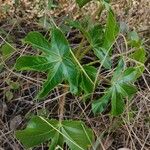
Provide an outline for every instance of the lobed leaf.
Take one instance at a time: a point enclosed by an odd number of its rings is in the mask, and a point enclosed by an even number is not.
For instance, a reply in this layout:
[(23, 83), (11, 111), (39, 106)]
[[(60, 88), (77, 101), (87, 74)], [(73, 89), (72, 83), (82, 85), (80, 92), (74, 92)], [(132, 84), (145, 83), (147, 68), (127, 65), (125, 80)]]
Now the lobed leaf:
[(110, 55), (111, 49), (114, 44), (116, 39), (119, 32), (119, 28), (112, 10), (110, 9), (108, 12), (108, 16), (105, 31), (103, 34), (103, 28), (99, 25), (95, 24), (95, 25), (89, 27), (85, 27), (78, 21), (69, 21), (69, 25), (74, 27), (80, 30), (82, 33), (86, 38), (90, 44), (91, 47), (95, 54), (100, 60), (100, 61), (105, 68), (107, 69), (111, 69), (111, 60)]
[(50, 141), (50, 145), (49, 148), (50, 150), (54, 150), (58, 144), (62, 148), (65, 142), (69, 147), (72, 150), (85, 150), (91, 146), (93, 139), (93, 134), (92, 130), (87, 127), (86, 127), (84, 123), (80, 121), (69, 121), (67, 120), (60, 122), (56, 120), (51, 120), (45, 119), (41, 117), (35, 116), (30, 121), (26, 129), (22, 130), (16, 132), (16, 136), (23, 144), (26, 148), (31, 148), (36, 146), (47, 141)]
[(72, 52), (68, 42), (61, 30), (57, 28), (53, 28), (51, 32), (51, 45), (40, 33), (36, 32), (32, 32), (27, 35), (24, 40), (25, 42), (30, 44), (35, 48), (37, 48), (43, 52), (44, 52), (44, 56), (43, 54), (38, 56), (23, 56), (17, 59), (15, 67), (18, 70), (25, 70), (44, 71), (48, 71), (49, 73), (46, 81), (43, 86), (43, 87), (37, 96), (38, 99), (41, 99), (47, 96), (52, 89), (65, 80), (66, 84), (68, 82), (70, 86), (70, 91), (75, 94), (78, 93), (78, 84), (79, 86), (78, 80), (80, 72), (82, 73), (86, 80), (83, 79), (81, 84), (83, 85), (82, 87), (83, 89), (87, 88), (85, 84), (83, 83), (88, 83), (88, 85), (90, 85), (89, 91), (91, 92), (94, 85), (93, 81), (91, 79), (84, 69), (80, 64)]
[(133, 67), (127, 68), (126, 67), (125, 63), (123, 59), (121, 59), (118, 64), (112, 78), (111, 83), (111, 87), (106, 90), (105, 94), (100, 99), (93, 102), (92, 107), (92, 111), (95, 113), (100, 113), (104, 111), (105, 110), (108, 103), (111, 99), (111, 114), (115, 116), (119, 115), (123, 112), (125, 104), (124, 99), (124, 98), (128, 97), (129, 98), (134, 94), (135, 94), (137, 90), (135, 86), (133, 84), (137, 78), (137, 70), (134, 68)]
[[(26, 148), (28, 148), (33, 147), (53, 138), (54, 133), (55, 135), (55, 130), (45, 122), (42, 121), (40, 117), (33, 117), (28, 124), (26, 128), (27, 129), (21, 130), (16, 132), (16, 136), (23, 144)], [(58, 128), (58, 124), (56, 120), (51, 120), (50, 123), (56, 128)]]

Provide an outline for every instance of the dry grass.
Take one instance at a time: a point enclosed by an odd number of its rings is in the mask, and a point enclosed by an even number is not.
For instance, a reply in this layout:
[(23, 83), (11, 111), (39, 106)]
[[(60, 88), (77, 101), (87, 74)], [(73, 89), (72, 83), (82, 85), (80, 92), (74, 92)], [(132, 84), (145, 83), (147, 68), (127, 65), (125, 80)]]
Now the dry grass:
[[(34, 114), (38, 114), (49, 117), (59, 118), (58, 113), (58, 109), (59, 107), (57, 102), (66, 94), (67, 94), (66, 98), (65, 111), (64, 117), (67, 119), (83, 119), (93, 130), (98, 139), (94, 145), (98, 144), (98, 150), (116, 150), (123, 147), (129, 148), (131, 150), (150, 150), (150, 55), (150, 48), (149, 29), (150, 25), (149, 0), (131, 1), (133, 0), (118, 0), (112, 3), (118, 17), (118, 20), (126, 22), (132, 29), (136, 28), (139, 32), (140, 36), (144, 39), (145, 45), (149, 58), (146, 64), (145, 72), (136, 84), (138, 85), (139, 91), (133, 99), (133, 100), (129, 102), (123, 115), (118, 118), (112, 118), (107, 112), (99, 116), (95, 117), (91, 114), (89, 107), (86, 103), (81, 103), (82, 97), (72, 97), (68, 92), (64, 93), (59, 89), (56, 88), (50, 96), (43, 102), (35, 102), (33, 100), (37, 91), (41, 86), (41, 84), (46, 76), (42, 74), (30, 72), (23, 73), (14, 71), (13, 65), (17, 57), (23, 54), (35, 54), (36, 52), (30, 48), (21, 44), (20, 39), (24, 37), (30, 30), (38, 30), (46, 34), (46, 31), (38, 25), (36, 21), (30, 21), (36, 16), (41, 17), (37, 12), (40, 8), (44, 12), (39, 14), (44, 15), (46, 10), (39, 6), (36, 0), (33, 8), (27, 0), (24, 7), (29, 10), (23, 15), (22, 20), (19, 13), (22, 9), (22, 5), (16, 10), (17, 14), (14, 14), (14, 9), (11, 3), (11, 11), (5, 13), (3, 17), (7, 15), (11, 18), (18, 18), (13, 20), (6, 19), (0, 22), (0, 28), (7, 32), (0, 35), (0, 46), (5, 42), (7, 42), (10, 36), (13, 40), (14, 44), (9, 42), (15, 51), (9, 59), (5, 61), (0, 61), (4, 68), (0, 72), (0, 150), (20, 150), (24, 148), (14, 136), (14, 131), (19, 128), (23, 128), (30, 116)], [(46, 14), (51, 15), (59, 16), (58, 23), (59, 23), (64, 14), (68, 14), (73, 15), (71, 12), (75, 14), (73, 17), (78, 18), (86, 13), (87, 7), (83, 8), (81, 13), (71, 0), (66, 4), (64, 0), (59, 9), (52, 12), (46, 12)], [(20, 84), (20, 88), (14, 91), (12, 89), (13, 97), (9, 102), (7, 99), (5, 94), (10, 88), (7, 82), (8, 78)], [(29, 17), (28, 21), (23, 21), (28, 18), (29, 14), (34, 14)], [(44, 150), (44, 146), (35, 149)], [(92, 3), (89, 8), (94, 6), (95, 8), (96, 5)], [(100, 88), (97, 93), (100, 94)], [(118, 42), (120, 49), (122, 48)]]

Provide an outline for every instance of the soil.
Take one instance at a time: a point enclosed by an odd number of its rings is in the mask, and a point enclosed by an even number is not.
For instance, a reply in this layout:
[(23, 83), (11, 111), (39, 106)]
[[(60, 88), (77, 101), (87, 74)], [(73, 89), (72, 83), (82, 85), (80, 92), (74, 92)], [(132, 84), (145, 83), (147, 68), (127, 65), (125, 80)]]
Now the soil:
[[(25, 72), (16, 72), (13, 67), (17, 57), (23, 54), (36, 54), (36, 51), (22, 44), (21, 39), (23, 39), (28, 32), (35, 30), (40, 32), (44, 35), (48, 36), (48, 30), (49, 22), (43, 23), (45, 16), (48, 18), (52, 16), (54, 17), (56, 22), (59, 26), (63, 25), (66, 16), (72, 17), (74, 19), (79, 19), (84, 16), (97, 9), (97, 3), (92, 2), (80, 10), (73, 0), (67, 1), (68, 0), (59, 1), (55, 1), (55, 5), (59, 4), (59, 7), (54, 8), (51, 10), (46, 9), (43, 1), (37, 0), (33, 2), (29, 0), (22, 0), (17, 3), (13, 3), (16, 1), (6, 0), (0, 2), (0, 47), (6, 42), (10, 43), (15, 50), (15, 51), (6, 61), (2, 60), (0, 66), (0, 150), (24, 150), (22, 144), (16, 139), (14, 134), (17, 129), (23, 129), (26, 125), (30, 117), (37, 114), (51, 118), (59, 119), (58, 112), (58, 107), (57, 98), (61, 92), (61, 89), (54, 90), (45, 101), (39, 102), (33, 101), (36, 94), (41, 87), (42, 83), (46, 77), (45, 73)], [(138, 80), (137, 85), (139, 90), (136, 95), (130, 103), (122, 116), (117, 118), (112, 118), (109, 114), (109, 105), (108, 110), (99, 116), (95, 116), (90, 112), (90, 108), (87, 103), (81, 102), (79, 104), (79, 99), (69, 94), (66, 95), (65, 113), (64, 115), (65, 119), (81, 119), (95, 131), (97, 135), (102, 137), (101, 146), (97, 149), (100, 150), (102, 145), (107, 150), (117, 150), (120, 148), (128, 148), (131, 150), (150, 150), (150, 37), (150, 4), (149, 0), (117, 0), (112, 2), (112, 6), (115, 11), (118, 22), (128, 25), (129, 30), (136, 30), (143, 40), (147, 54), (148, 59), (146, 63), (147, 72), (146, 70), (142, 77)], [(62, 27), (69, 33), (65, 34), (70, 42), (72, 47), (76, 47), (80, 43), (82, 38), (79, 32), (75, 30), (71, 31), (65, 26)], [(12, 89), (8, 80), (19, 84), (18, 89)], [(49, 149), (44, 145), (34, 149), (37, 150)], [(83, 61), (92, 61), (87, 59), (92, 57), (90, 53), (89, 56)], [(102, 86), (98, 88), (97, 93), (101, 90)], [(105, 12), (102, 17), (105, 19)], [(99, 18), (95, 18), (94, 19), (99, 20)]]

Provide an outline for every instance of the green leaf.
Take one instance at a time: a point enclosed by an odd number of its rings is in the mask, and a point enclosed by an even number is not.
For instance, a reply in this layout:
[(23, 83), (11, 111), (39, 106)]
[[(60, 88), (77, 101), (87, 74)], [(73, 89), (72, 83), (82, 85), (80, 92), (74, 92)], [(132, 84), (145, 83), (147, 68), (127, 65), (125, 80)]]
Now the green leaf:
[(97, 75), (97, 70), (94, 66), (84, 65), (83, 67), (86, 72), (93, 82), (94, 80), (95, 82), (96, 73)]
[(137, 90), (136, 89), (132, 84), (134, 83), (136, 79), (136, 75), (137, 73), (136, 69), (131, 67), (126, 69), (124, 61), (121, 59), (117, 67), (111, 82), (112, 82), (111, 88), (112, 94), (111, 104), (112, 106), (112, 115), (117, 116), (115, 115), (119, 115), (123, 112), (124, 108), (124, 98), (128, 96), (129, 97), (136, 93)]
[(122, 114), (124, 110), (125, 104), (124, 103), (124, 99), (123, 99), (121, 94), (117, 91), (116, 87), (114, 87), (112, 91), (112, 95), (111, 104), (112, 108), (111, 113), (114, 117), (115, 116)]
[(103, 40), (104, 36), (103, 33), (103, 29), (100, 25), (96, 25), (98, 24), (89, 27), (89, 30), (88, 27), (84, 27), (81, 22), (77, 21), (68, 21), (69, 25), (74, 27), (80, 30), (85, 37), (89, 43), (96, 56), (97, 56), (102, 64), (106, 69), (110, 69), (111, 67), (111, 60), (109, 54), (110, 53), (107, 53), (106, 49), (103, 48), (102, 45), (104, 38)]
[(102, 47), (104, 49), (107, 51), (111, 51), (110, 50), (114, 44), (116, 40), (117, 36), (119, 32), (119, 28), (113, 12), (111, 9), (108, 13), (107, 24), (106, 22), (106, 27), (104, 35), (104, 41)]
[(130, 58), (136, 61), (137, 73), (137, 78), (141, 76), (145, 69), (144, 63), (145, 63), (147, 59), (146, 56), (146, 52), (144, 48), (142, 47), (141, 47), (137, 49), (134, 53), (129, 56)]
[(69, 83), (70, 87), (70, 91), (75, 94), (78, 92), (78, 78), (79, 72), (76, 63), (72, 60), (74, 60), (70, 54), (70, 56), (66, 56), (66, 60), (65, 58), (62, 64), (63, 72), (63, 76), (64, 74), (65, 80), (67, 80)]
[(56, 120), (49, 120), (45, 119), (42, 117), (33, 117), (30, 121), (26, 129), (22, 130), (16, 132), (16, 136), (23, 144), (26, 148), (31, 148), (36, 146), (47, 141), (50, 141), (50, 146), (49, 148), (50, 150), (54, 150), (56, 147), (58, 145), (62, 147), (65, 142), (69, 147), (72, 150), (85, 150), (89, 147), (91, 146), (93, 139), (93, 134), (92, 130), (87, 127), (86, 127), (84, 123), (80, 121), (71, 121), (67, 120), (60, 122)]
[(56, 64), (52, 66), (54, 67), (49, 71), (47, 79), (44, 84), (43, 87), (39, 93), (38, 92), (37, 99), (42, 99), (47, 96), (50, 91), (63, 81), (64, 77), (62, 73), (62, 65), (59, 63)]
[(94, 51), (96, 56), (99, 58), (103, 65), (106, 69), (111, 69), (111, 60), (110, 55), (111, 49), (114, 44), (116, 40), (116, 38), (119, 32), (119, 28), (115, 18), (114, 14), (112, 10), (109, 10), (108, 12), (108, 16), (105, 30), (103, 40), (103, 44), (99, 47), (94, 47)]
[(35, 31), (28, 33), (28, 34), (23, 41), (24, 42), (31, 45), (35, 48), (41, 50), (43, 52), (48, 54), (51, 53), (50, 48), (51, 46), (49, 42), (45, 39), (41, 33), (37, 32), (33, 32)]
[(103, 41), (104, 34), (103, 27), (99, 24), (93, 24), (95, 25), (90, 25), (88, 28), (88, 32), (87, 36), (89, 37), (87, 37), (90, 44), (94, 47), (98, 47), (102, 45)]
[(92, 0), (76, 0), (76, 3), (80, 6), (78, 7), (82, 7), (86, 4)]
[[(85, 74), (85, 72), (84, 74), (81, 70), (80, 73), (78, 81), (79, 80), (80, 81), (80, 85), (82, 89), (85, 93), (86, 94), (91, 94), (93, 91), (93, 84)], [(91, 66), (84, 65), (83, 67), (85, 71), (92, 81), (94, 82), (97, 71), (97, 69), (95, 67)]]
[(86, 75), (85, 77), (85, 74), (81, 73), (80, 77), (81, 79), (81, 84), (80, 85), (83, 90), (84, 90), (85, 94), (91, 94), (93, 91), (93, 85), (89, 80)]
[[(80, 121), (69, 121), (65, 120), (67, 121), (63, 121), (62, 133), (67, 137), (69, 137), (64, 139), (67, 144), (70, 148), (72, 150), (77, 150), (81, 149), (85, 150), (90, 147), (91, 147), (91, 145), (93, 141), (93, 135), (92, 130), (87, 127), (86, 127), (84, 123)], [(73, 140), (74, 142), (74, 143), (72, 142)], [(75, 143), (77, 144), (74, 144)]]
[[(27, 128), (26, 129), (21, 131), (21, 130), (16, 132), (16, 136), (23, 144), (26, 148), (28, 148), (33, 147), (42, 143), (51, 139), (52, 139), (55, 134), (56, 131), (50, 126), (39, 117), (33, 117), (28, 124)], [(58, 126), (58, 122), (55, 120), (51, 120), (50, 122), (52, 126), (53, 126), (58, 129), (59, 128)]]
[(126, 68), (125, 63), (123, 59), (121, 59), (118, 64), (118, 66), (117, 66), (112, 78), (111, 82), (113, 86), (114, 85), (124, 83), (130, 83), (135, 81), (136, 79), (136, 73), (137, 73), (136, 69), (132, 67)]
[(111, 59), (109, 55), (109, 53), (108, 53), (103, 49), (101, 47), (95, 48), (94, 46), (94, 53), (99, 59), (103, 66), (107, 69), (111, 69)]
[(140, 39), (137, 33), (138, 32), (132, 31), (131, 33), (130, 31), (128, 35), (131, 41), (139, 42)]
[(93, 24), (95, 25), (89, 27), (84, 27), (82, 23), (78, 21), (69, 21), (69, 25), (70, 25), (80, 30), (86, 38), (90, 44), (90, 45), (93, 50), (95, 54), (100, 60), (100, 61), (105, 68), (107, 69), (111, 69), (111, 60), (110, 55), (111, 49), (115, 42), (119, 32), (119, 27), (115, 18), (113, 11), (111, 9), (108, 11), (107, 24), (106, 22), (105, 32), (103, 32), (103, 28), (99, 25), (97, 24)]
[(145, 63), (147, 59), (146, 58), (146, 52), (144, 48), (142, 47), (137, 49), (136, 49), (134, 53), (130, 55), (131, 58), (139, 62), (144, 64)]
[(101, 98), (97, 100), (92, 103), (92, 110), (94, 114), (98, 113), (102, 113), (106, 108), (108, 104), (108, 103), (110, 100), (111, 95), (111, 91), (106, 91), (106, 95), (105, 93)]
[(53, 64), (59, 60), (56, 59), (43, 56), (23, 56), (19, 58), (18, 58), (16, 62), (15, 68), (17, 69), (15, 70), (21, 71), (25, 70), (40, 71), (47, 71), (50, 67), (51, 69), (52, 64)]
[(53, 28), (51, 32), (51, 45), (40, 33), (36, 32), (32, 32), (28, 34), (24, 41), (27, 43), (31, 44), (34, 48), (37, 48), (42, 51), (46, 53), (46, 55), (34, 56), (23, 56), (19, 58), (16, 62), (15, 68), (18, 70), (26, 70), (43, 71), (47, 71), (49, 72), (47, 81), (45, 82), (43, 87), (37, 97), (38, 99), (42, 99), (43, 97), (47, 96), (50, 91), (60, 83), (64, 80), (68, 82), (69, 82), (70, 87), (70, 91), (73, 93), (77, 93), (78, 91), (78, 80), (77, 82), (78, 74), (78, 66), (76, 62), (73, 57), (73, 54), (70, 49), (69, 44), (64, 35), (58, 28)]
[(134, 94), (135, 94), (137, 90), (135, 86), (133, 84), (137, 78), (137, 71), (136, 69), (132, 67), (126, 68), (126, 67), (125, 63), (123, 59), (121, 59), (118, 64), (112, 78), (111, 83), (111, 87), (108, 88), (103, 96), (98, 100), (93, 102), (92, 107), (92, 111), (95, 113), (100, 113), (105, 110), (106, 107), (110, 99), (111, 101), (111, 112), (113, 116), (119, 115), (123, 112), (125, 104), (124, 101), (124, 99), (128, 97), (129, 98)]
[(134, 85), (125, 83), (123, 83), (123, 85), (122, 83), (120, 87), (121, 89), (120, 93), (125, 97), (129, 97), (129, 98), (134, 95), (137, 91), (137, 89)]
[(10, 45), (6, 43), (4, 44), (3, 44), (1, 48), (0, 49), (0, 50), (2, 54), (2, 56), (4, 60), (10, 57), (13, 53), (14, 51), (15, 53), (15, 49)]
[(135, 82), (137, 78), (136, 79), (137, 72), (136, 68), (130, 67), (124, 70), (124, 71), (120, 76), (120, 81), (118, 78), (119, 82), (120, 83), (131, 83)]
[(114, 73), (113, 74), (112, 81), (111, 79), (112, 82), (117, 80), (120, 75), (125, 69), (125, 63), (123, 59), (120, 59), (120, 60), (116, 68)]

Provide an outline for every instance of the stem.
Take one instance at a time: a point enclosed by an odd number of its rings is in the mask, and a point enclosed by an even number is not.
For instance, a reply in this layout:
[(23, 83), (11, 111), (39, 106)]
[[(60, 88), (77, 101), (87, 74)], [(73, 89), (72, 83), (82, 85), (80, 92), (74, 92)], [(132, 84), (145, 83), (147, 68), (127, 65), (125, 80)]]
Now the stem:
[(82, 71), (92, 84), (94, 84), (94, 83), (91, 79), (83, 68), (79, 61), (78, 60), (75, 56), (71, 49), (70, 48), (70, 52), (75, 61), (78, 65), (79, 67)]
[(80, 54), (79, 61), (91, 50), (91, 46), (89, 46), (81, 53)]
[(80, 56), (81, 50), (83, 46), (84, 42), (84, 36), (81, 41), (81, 44), (80, 44), (78, 49), (76, 53), (75, 54), (75, 55), (78, 59)]
[[(64, 94), (59, 100), (59, 108), (58, 112), (59, 116), (59, 121), (62, 122), (64, 114), (64, 110), (65, 102), (66, 94)], [(63, 93), (67, 93), (68, 89), (68, 87), (66, 87), (63, 89)]]

